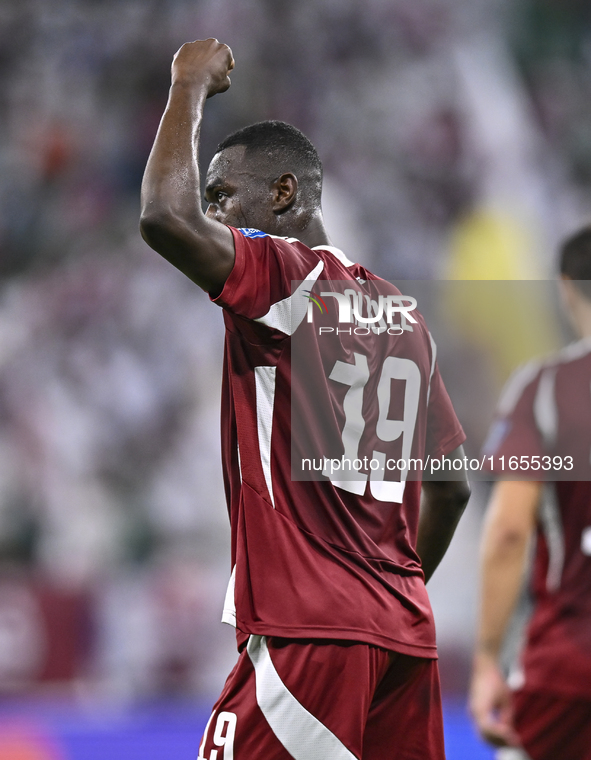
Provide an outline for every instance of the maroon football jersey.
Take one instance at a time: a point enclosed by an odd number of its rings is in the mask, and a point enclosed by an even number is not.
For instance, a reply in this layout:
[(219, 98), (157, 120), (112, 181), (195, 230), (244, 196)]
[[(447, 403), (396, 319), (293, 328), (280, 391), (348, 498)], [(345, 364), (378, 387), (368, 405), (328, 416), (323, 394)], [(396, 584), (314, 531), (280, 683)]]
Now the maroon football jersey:
[(591, 698), (591, 355), (591, 340), (587, 338), (569, 346), (544, 362), (533, 362), (520, 369), (509, 382), (500, 401), (498, 418), (492, 428), (485, 454), (495, 456), (496, 463), (504, 454), (506, 463), (511, 456), (550, 457), (557, 466), (551, 471), (558, 480), (544, 483), (539, 513), (531, 582), (534, 605), (522, 658), (524, 687), (580, 697)]
[[(437, 369), (434, 345), (418, 310), (406, 319), (399, 291), (328, 245), (311, 249), (295, 239), (278, 238), (249, 229), (233, 231), (236, 253), (235, 265), (217, 302), (224, 310), (226, 337), (222, 401), (222, 447), (225, 482), (232, 532), (232, 574), (223, 619), (237, 626), (239, 646), (252, 634), (300, 638), (322, 638), (358, 640), (415, 656), (436, 657), (433, 619), (416, 548), (421, 480), (395, 465), (409, 459), (445, 455), (465, 439)], [(378, 321), (367, 315), (370, 302), (394, 319)], [(352, 469), (337, 472), (328, 462), (356, 461)]]

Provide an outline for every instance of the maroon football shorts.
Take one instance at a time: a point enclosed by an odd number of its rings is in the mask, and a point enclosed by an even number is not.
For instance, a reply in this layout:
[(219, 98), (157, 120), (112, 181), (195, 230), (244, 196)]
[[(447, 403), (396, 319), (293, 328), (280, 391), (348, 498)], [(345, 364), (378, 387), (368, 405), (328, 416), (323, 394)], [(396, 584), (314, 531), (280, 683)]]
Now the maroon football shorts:
[(364, 643), (328, 640), (298, 640), (252, 635), (230, 675), (205, 730), (199, 753), (201, 760), (444, 760), (443, 723), (437, 661), (398, 654)]
[(581, 700), (544, 693), (519, 690), (513, 694), (514, 726), (528, 755), (534, 760), (591, 760), (591, 700)]

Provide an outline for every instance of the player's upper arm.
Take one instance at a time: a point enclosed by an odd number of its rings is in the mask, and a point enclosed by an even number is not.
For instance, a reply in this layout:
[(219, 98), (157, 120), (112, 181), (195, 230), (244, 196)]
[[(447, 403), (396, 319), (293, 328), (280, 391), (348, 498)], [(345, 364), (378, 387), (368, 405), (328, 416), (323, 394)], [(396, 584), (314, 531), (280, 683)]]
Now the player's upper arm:
[(508, 545), (522, 542), (529, 537), (534, 528), (543, 485), (539, 482), (523, 480), (517, 481), (501, 480), (494, 485), (485, 520), (485, 535), (488, 542), (497, 545)]
[[(465, 467), (465, 456), (463, 446), (460, 445), (444, 457), (445, 463), (449, 462), (449, 468), (444, 468), (445, 475), (442, 479), (441, 471), (432, 472), (428, 469), (424, 472), (422, 486), (423, 491), (430, 501), (458, 507), (463, 509), (471, 494)], [(453, 465), (456, 461), (461, 462), (461, 466), (456, 469)]]
[(149, 204), (141, 214), (140, 229), (143, 238), (148, 244), (193, 281), (213, 297), (219, 295), (234, 266), (235, 256), (234, 240), (230, 228), (205, 216), (198, 210), (191, 219), (177, 215), (173, 211), (160, 208), (158, 211), (151, 211)]

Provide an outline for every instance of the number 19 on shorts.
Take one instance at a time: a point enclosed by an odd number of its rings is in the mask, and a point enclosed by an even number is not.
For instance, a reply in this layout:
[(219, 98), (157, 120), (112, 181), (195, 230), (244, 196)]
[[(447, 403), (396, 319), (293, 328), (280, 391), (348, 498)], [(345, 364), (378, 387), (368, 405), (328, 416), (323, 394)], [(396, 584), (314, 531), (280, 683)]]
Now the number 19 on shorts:
[(218, 714), (212, 739), (214, 745), (222, 750), (223, 754), (218, 758), (219, 749), (212, 749), (208, 757), (203, 756), (204, 748), (206, 743), (212, 717), (206, 727), (197, 760), (233, 760), (234, 756), (234, 740), (236, 728), (237, 718), (235, 713), (223, 711)]

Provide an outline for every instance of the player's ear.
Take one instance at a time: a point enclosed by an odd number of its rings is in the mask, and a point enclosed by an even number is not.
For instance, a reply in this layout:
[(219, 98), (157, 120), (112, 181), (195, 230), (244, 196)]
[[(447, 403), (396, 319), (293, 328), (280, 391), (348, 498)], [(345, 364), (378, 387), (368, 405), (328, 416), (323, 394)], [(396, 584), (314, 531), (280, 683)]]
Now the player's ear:
[(297, 194), (298, 184), (297, 177), (292, 173), (284, 173), (278, 177), (273, 184), (273, 212), (277, 214), (281, 214), (292, 206), (295, 200)]

